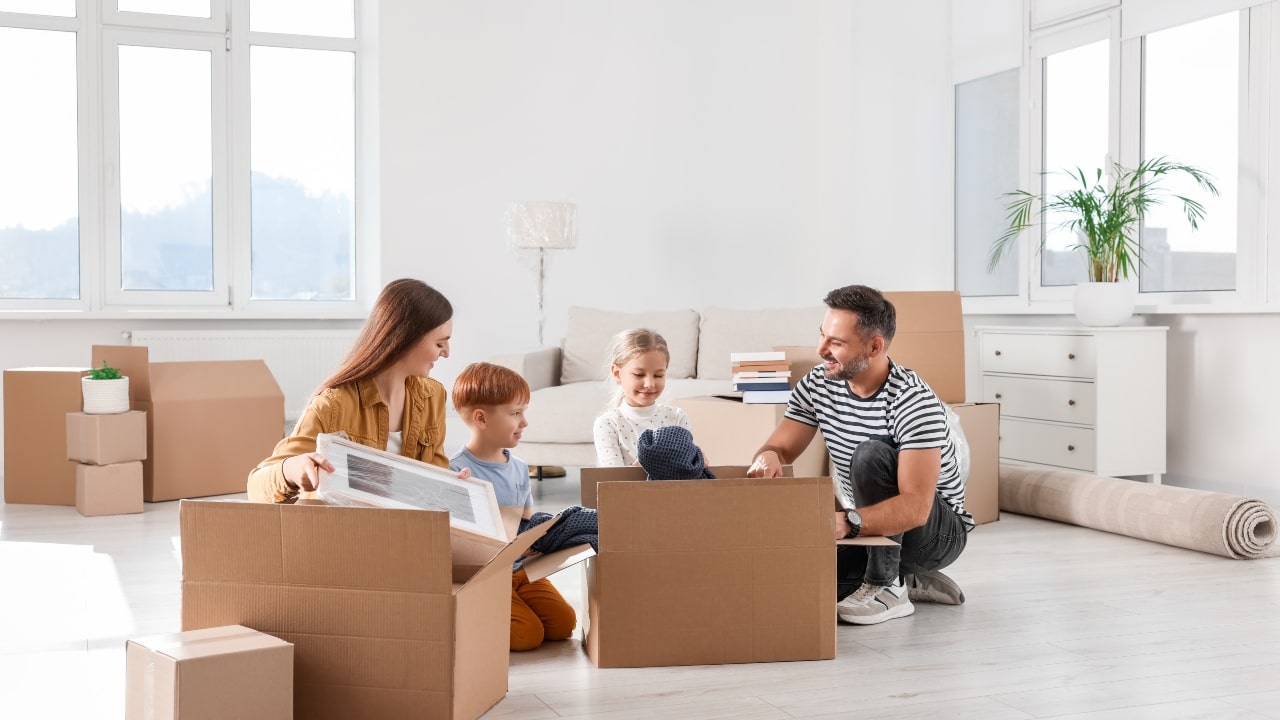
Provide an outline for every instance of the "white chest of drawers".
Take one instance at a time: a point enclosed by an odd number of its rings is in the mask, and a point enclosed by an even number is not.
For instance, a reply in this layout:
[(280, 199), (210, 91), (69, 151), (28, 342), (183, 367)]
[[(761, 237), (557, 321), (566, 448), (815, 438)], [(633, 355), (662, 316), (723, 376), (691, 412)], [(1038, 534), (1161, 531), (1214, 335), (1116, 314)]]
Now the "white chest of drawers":
[(1166, 470), (1166, 327), (1099, 328), (978, 326), (982, 401), (1001, 403), (1000, 450), (1001, 461), (1068, 468), (1108, 476), (1151, 475), (1155, 483)]

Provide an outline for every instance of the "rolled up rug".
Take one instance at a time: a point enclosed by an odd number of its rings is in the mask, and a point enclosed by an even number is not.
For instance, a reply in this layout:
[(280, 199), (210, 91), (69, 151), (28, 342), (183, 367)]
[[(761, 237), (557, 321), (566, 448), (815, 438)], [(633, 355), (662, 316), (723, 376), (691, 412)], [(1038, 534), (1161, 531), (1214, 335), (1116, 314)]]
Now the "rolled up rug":
[(999, 476), (999, 504), (1002, 511), (1029, 515), (1236, 559), (1252, 559), (1277, 555), (1277, 518), (1273, 509), (1263, 501), (1209, 491), (1151, 484), (1072, 471), (1001, 464)]

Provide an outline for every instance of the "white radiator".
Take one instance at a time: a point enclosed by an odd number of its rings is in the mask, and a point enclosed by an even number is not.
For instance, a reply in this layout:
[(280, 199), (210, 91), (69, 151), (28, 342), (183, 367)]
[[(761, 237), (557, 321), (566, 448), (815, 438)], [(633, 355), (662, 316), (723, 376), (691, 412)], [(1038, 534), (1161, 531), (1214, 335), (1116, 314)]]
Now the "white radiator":
[(286, 420), (291, 427), (305, 408), (315, 388), (339, 367), (358, 334), (358, 329), (345, 330), (286, 330), (134, 331), (126, 333), (132, 345), (147, 346), (149, 359), (155, 362), (198, 360), (233, 360), (262, 359), (266, 364), (284, 393)]

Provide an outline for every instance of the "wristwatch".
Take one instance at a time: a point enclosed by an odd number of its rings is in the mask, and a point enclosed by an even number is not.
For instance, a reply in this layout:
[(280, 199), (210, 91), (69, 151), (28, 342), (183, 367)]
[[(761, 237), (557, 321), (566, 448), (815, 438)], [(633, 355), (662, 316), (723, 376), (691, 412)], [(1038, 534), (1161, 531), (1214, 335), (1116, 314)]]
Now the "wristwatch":
[(850, 538), (855, 538), (859, 536), (862, 528), (862, 519), (859, 512), (855, 509), (848, 509), (846, 513), (847, 520), (851, 527), (851, 532), (845, 537)]

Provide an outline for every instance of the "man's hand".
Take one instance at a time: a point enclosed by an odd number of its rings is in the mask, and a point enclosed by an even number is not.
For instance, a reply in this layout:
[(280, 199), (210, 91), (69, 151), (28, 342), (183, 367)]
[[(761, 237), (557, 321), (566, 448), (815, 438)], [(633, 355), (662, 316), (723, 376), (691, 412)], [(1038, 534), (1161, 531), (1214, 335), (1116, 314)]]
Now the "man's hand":
[(750, 478), (767, 478), (780, 477), (782, 474), (782, 465), (781, 460), (777, 452), (770, 450), (765, 450), (758, 454), (749, 468), (746, 475)]
[(845, 539), (852, 530), (852, 526), (849, 524), (847, 516), (844, 510), (833, 511), (835, 540)]

